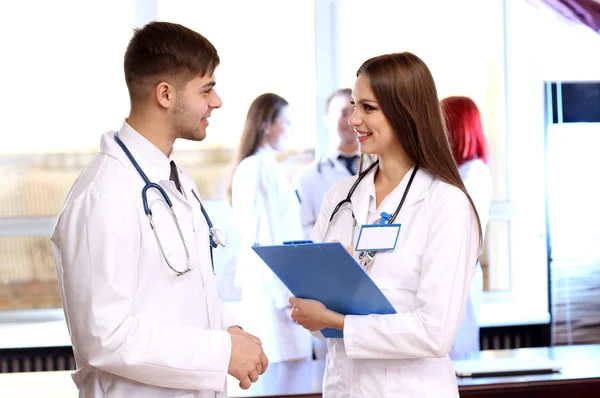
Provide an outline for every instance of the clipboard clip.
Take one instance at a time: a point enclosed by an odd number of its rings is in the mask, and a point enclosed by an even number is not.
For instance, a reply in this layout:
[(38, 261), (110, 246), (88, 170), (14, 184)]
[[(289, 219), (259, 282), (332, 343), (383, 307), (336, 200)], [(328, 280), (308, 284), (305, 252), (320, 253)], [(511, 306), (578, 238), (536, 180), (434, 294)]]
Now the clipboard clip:
[(311, 244), (315, 243), (311, 240), (296, 240), (294, 241), (285, 241), (284, 240), (283, 245), (297, 245), (307, 244)]

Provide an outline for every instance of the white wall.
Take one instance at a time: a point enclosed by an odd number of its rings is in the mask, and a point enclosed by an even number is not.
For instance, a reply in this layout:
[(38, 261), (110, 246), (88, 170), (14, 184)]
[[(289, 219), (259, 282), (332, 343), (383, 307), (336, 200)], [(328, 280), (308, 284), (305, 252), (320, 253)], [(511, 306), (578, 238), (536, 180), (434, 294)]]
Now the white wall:
[(600, 68), (600, 36), (584, 26), (566, 22), (547, 9), (536, 9), (523, 0), (506, 0), (507, 131), (507, 162), (508, 200), (505, 207), (489, 218), (508, 219), (510, 223), (511, 292), (488, 294), (482, 313), (483, 323), (495, 324), (540, 322), (548, 320), (548, 284), (546, 239), (545, 172), (545, 123), (544, 80), (600, 80)]
[(462, 95), (470, 97), (477, 103), (481, 111), (485, 134), (490, 145), (494, 177), (494, 200), (506, 199), (505, 171), (506, 165), (504, 156), (505, 146), (504, 50), (503, 0), (422, 0), (418, 1), (406, 0), (374, 0), (367, 3), (360, 0), (339, 0), (341, 79), (344, 85), (352, 87), (357, 69), (368, 58), (386, 53), (409, 51), (423, 59), (433, 74), (440, 99), (452, 95)]
[(100, 135), (106, 131), (119, 128), (130, 108), (123, 72), (123, 56), (133, 28), (147, 16), (183, 24), (203, 34), (216, 46), (222, 62), (217, 71), (217, 90), (223, 100), (223, 108), (214, 112), (208, 137), (203, 143), (178, 143), (178, 148), (236, 147), (245, 115), (252, 100), (263, 92), (274, 91), (290, 101), (294, 133), (288, 145), (299, 149), (313, 147), (316, 142), (314, 5), (312, 1), (283, 2), (275, 0), (252, 0), (195, 1), (188, 0), (152, 1), (152, 10), (139, 0), (82, 1), (74, 0), (0, 1), (0, 13), (4, 18), (0, 27), (3, 55), (0, 72), (4, 79), (4, 94), (0, 99), (0, 129), (3, 140), (0, 153), (25, 153), (90, 150), (98, 149)]
[(46, 1), (0, 1), (2, 49), (2, 61), (0, 65), (0, 75), (3, 79), (3, 94), (0, 98), (0, 134), (2, 138), (0, 153), (24, 153), (97, 149), (101, 133), (110, 129), (119, 127), (129, 107), (129, 103), (122, 68), (123, 56), (132, 28), (131, 2), (121, 0), (95, 1), (60, 0)]
[(316, 110), (314, 105), (316, 97), (315, 45), (314, 30), (314, 3), (310, 1), (255, 0), (251, 1), (225, 0), (215, 1), (179, 0), (158, 0), (158, 19), (180, 23), (206, 36), (216, 47), (222, 63), (216, 72), (217, 84), (216, 89), (223, 101), (223, 107), (213, 113), (207, 138), (202, 144), (182, 142), (177, 144), (177, 148), (187, 148), (213, 146), (236, 146), (239, 139), (248, 108), (253, 99), (264, 92), (274, 92), (286, 98), (290, 104), (293, 133), (288, 139), (288, 146), (299, 149), (314, 147), (316, 140)]

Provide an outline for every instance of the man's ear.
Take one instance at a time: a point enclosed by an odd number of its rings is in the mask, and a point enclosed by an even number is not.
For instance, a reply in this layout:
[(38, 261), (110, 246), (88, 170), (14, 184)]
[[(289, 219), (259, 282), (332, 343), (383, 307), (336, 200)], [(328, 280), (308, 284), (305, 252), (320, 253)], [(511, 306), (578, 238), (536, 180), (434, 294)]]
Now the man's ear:
[(170, 108), (174, 106), (175, 102), (175, 91), (172, 85), (168, 83), (164, 82), (160, 82), (156, 87), (155, 85), (154, 93), (157, 101), (160, 106), (166, 108)]

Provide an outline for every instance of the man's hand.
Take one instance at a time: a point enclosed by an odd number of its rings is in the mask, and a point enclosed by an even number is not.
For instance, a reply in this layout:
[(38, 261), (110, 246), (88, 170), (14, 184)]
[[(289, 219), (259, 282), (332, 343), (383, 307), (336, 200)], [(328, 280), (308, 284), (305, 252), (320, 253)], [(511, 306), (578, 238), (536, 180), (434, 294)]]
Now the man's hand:
[(268, 360), (263, 350), (258, 338), (245, 332), (238, 327), (230, 327), (228, 330), (231, 336), (232, 344), (231, 356), (229, 364), (228, 373), (240, 381), (239, 386), (243, 389), (249, 389), (252, 383), (257, 381), (259, 376), (265, 372), (268, 366)]
[(241, 327), (236, 325), (237, 326), (230, 326), (227, 330), (231, 335), (235, 334), (249, 337), (250, 338), (255, 342), (260, 345), (262, 345), (262, 341), (257, 337), (244, 331)]

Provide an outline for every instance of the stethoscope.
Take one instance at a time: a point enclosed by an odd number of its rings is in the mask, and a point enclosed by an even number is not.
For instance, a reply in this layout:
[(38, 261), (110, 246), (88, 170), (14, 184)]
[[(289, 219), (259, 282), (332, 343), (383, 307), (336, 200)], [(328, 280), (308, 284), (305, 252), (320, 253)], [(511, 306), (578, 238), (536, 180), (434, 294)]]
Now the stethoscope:
[[(347, 205), (349, 207), (353, 221), (353, 231), (357, 224), (357, 222), (352, 207), (351, 198), (357, 187), (367, 174), (378, 165), (379, 161), (377, 160), (362, 173), (359, 176), (350, 189), (346, 197), (336, 205), (330, 217), (322, 240), (326, 242), (326, 238), (335, 216), (340, 212), (342, 206)], [(386, 220), (384, 224), (390, 224), (393, 222), (400, 211), (406, 198), (418, 169), (418, 165), (415, 166), (409, 180), (400, 202), (392, 216), (386, 213), (382, 213), (382, 215)], [(359, 255), (359, 263), (364, 268), (368, 267), (373, 262), (377, 251), (362, 251)], [(354, 246), (354, 231), (352, 237), (352, 246)]]
[[(118, 132), (114, 134), (114, 139), (124, 152), (137, 171), (144, 181), (145, 185), (142, 190), (142, 200), (145, 214), (148, 218), (151, 227), (159, 247), (160, 251), (168, 266), (178, 277), (192, 270), (190, 266), (190, 256), (188, 248), (170, 199), (164, 189), (159, 185), (150, 181), (126, 146), (119, 137)], [(172, 218), (176, 226), (185, 251), (187, 260), (185, 269), (182, 271), (177, 270), (170, 262), (165, 253), (153, 221), (153, 215), (148, 205), (147, 196), (147, 191), (152, 188), (157, 189), (169, 207)], [(218, 245), (225, 246), (225, 240), (223, 235), (220, 230), (214, 228), (212, 223), (197, 194), (192, 190), (190, 190), (200, 205), (201, 210), (207, 222), (209, 229), (209, 237), (211, 261), (213, 272), (214, 272), (213, 248), (217, 248)]]
[(323, 164), (327, 164), (331, 169), (335, 168), (335, 166), (333, 162), (330, 158), (325, 159), (325, 160), (321, 158), (317, 164), (317, 170), (318, 174), (322, 174), (322, 166)]

